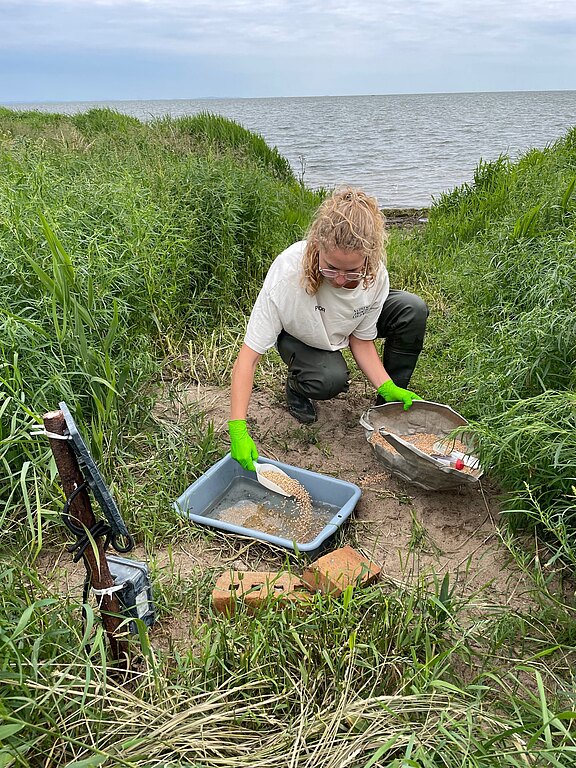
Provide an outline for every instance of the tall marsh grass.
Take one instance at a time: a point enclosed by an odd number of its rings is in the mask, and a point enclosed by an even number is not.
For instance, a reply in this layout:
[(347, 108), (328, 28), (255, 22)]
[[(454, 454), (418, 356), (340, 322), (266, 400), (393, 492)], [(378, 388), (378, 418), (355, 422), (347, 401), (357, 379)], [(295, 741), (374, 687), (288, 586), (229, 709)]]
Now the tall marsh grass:
[[(273, 256), (303, 232), (318, 197), (295, 181), (282, 157), (240, 126), (208, 114), (174, 121), (167, 118), (149, 126), (110, 110), (93, 110), (72, 117), (0, 110), (0, 264), (4, 278), (0, 287), (0, 339), (5, 424), (23, 407), (36, 417), (65, 400), (88, 431), (97, 461), (114, 455), (120, 435), (140, 427), (151, 410), (150, 383), (166, 355), (179, 355), (183, 349), (225, 324), (238, 329)], [(12, 464), (22, 463), (30, 446), (14, 427), (7, 436)]]
[(428, 227), (410, 238), (396, 241), (391, 260), (401, 280), (418, 287), (431, 304), (428, 364), (419, 373), (420, 386), (425, 396), (448, 403), (475, 422), (471, 430), (478, 440), (482, 461), (509, 496), (504, 504), (514, 510), (515, 526), (542, 524), (556, 545), (574, 563), (575, 526), (573, 492), (576, 481), (576, 448), (573, 437), (576, 419), (574, 403), (576, 347), (576, 261), (573, 254), (576, 235), (576, 127), (564, 137), (545, 150), (531, 150), (515, 163), (504, 157), (478, 164), (473, 181), (441, 196), (430, 211)]
[(175, 122), (169, 119), (155, 121), (154, 126), (162, 134), (170, 133), (176, 137), (178, 143), (182, 145), (184, 137), (189, 137), (193, 140), (195, 148), (205, 153), (207, 149), (210, 154), (221, 153), (229, 155), (232, 151), (234, 158), (244, 162), (254, 162), (265, 169), (276, 179), (289, 183), (294, 182), (295, 177), (287, 160), (274, 148), (270, 148), (263, 137), (248, 130), (234, 121), (209, 112), (203, 112), (193, 116), (182, 117)]

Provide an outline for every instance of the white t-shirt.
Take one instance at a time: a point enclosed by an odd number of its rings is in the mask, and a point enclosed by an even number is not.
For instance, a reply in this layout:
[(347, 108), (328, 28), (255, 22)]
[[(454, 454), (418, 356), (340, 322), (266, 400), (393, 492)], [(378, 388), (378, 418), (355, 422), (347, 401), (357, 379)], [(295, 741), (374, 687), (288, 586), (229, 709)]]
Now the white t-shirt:
[(363, 340), (374, 340), (377, 335), (377, 321), (389, 291), (389, 277), (383, 262), (377, 273), (374, 283), (365, 290), (362, 280), (352, 289), (338, 288), (323, 280), (316, 295), (307, 295), (302, 281), (303, 275), (302, 258), (307, 241), (299, 241), (280, 253), (271, 265), (250, 315), (244, 342), (257, 353), (262, 354), (275, 345), (278, 336), (282, 329), (309, 346), (325, 350), (334, 351), (347, 347), (351, 335)]

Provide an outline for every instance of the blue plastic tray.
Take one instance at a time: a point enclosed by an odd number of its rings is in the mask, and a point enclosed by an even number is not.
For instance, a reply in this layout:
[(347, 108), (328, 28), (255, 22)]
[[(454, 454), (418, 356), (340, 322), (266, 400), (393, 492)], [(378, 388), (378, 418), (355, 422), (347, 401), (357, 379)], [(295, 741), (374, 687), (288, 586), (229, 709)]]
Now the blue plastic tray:
[[(188, 488), (174, 503), (176, 510), (198, 524), (246, 536), (299, 552), (313, 553), (322, 548), (329, 539), (352, 513), (361, 495), (361, 490), (355, 484), (261, 457), (260, 461), (271, 463), (282, 469), (307, 489), (313, 502), (313, 518), (309, 536), (302, 536), (299, 527), (299, 510), (293, 500), (288, 500), (266, 489), (257, 482), (255, 473), (246, 471), (228, 454), (209, 469)], [(242, 521), (233, 521), (235, 512), (250, 509), (257, 511)]]

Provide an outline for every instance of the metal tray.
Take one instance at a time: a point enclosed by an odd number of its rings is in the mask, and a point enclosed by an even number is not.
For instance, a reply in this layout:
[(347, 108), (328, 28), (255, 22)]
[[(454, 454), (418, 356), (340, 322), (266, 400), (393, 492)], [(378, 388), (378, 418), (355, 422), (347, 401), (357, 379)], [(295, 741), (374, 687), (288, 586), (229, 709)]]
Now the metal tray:
[[(458, 428), (464, 426), (468, 423), (462, 416), (448, 406), (430, 401), (416, 400), (406, 412), (402, 403), (396, 402), (373, 407), (361, 416), (360, 421), (365, 430), (366, 439), (370, 442), (376, 429), (387, 445), (371, 442), (372, 447), (381, 463), (392, 473), (417, 486), (429, 490), (445, 490), (465, 486), (476, 486), (483, 472), (479, 464), (469, 471), (463, 471), (444, 465), (427, 453), (402, 438), (419, 433), (437, 435), (439, 440)], [(465, 433), (458, 438), (472, 452), (473, 448)]]

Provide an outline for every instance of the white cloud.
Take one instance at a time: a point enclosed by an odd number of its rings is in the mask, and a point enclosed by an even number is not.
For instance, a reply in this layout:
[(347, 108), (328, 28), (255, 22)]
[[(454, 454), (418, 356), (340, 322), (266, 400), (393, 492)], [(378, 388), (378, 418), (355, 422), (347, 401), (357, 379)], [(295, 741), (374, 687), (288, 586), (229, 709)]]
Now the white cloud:
[(467, 45), (483, 45), (492, 50), (508, 46), (528, 46), (554, 36), (560, 45), (573, 45), (565, 29), (576, 30), (576, 4), (561, 0), (404, 0), (400, 3), (396, 0), (261, 0), (117, 0), (0, 0), (0, 12), (3, 49), (30, 46), (53, 49), (64, 44), (73, 48), (145, 50), (185, 54), (241, 55), (272, 53), (297, 56), (311, 51), (346, 58), (373, 56), (405, 46), (424, 44), (437, 51), (448, 46), (453, 50), (464, 50)]
[(0, 0), (0, 99), (22, 99), (24, 94), (75, 93), (108, 94), (221, 95), (296, 95), (309, 94), (423, 92), (445, 90), (514, 90), (576, 88), (576, 4), (565, 0), (295, 0)]

